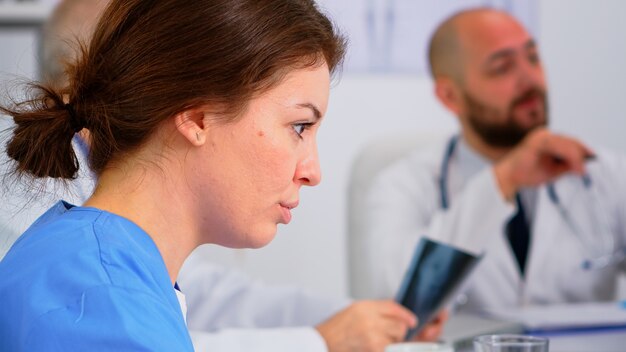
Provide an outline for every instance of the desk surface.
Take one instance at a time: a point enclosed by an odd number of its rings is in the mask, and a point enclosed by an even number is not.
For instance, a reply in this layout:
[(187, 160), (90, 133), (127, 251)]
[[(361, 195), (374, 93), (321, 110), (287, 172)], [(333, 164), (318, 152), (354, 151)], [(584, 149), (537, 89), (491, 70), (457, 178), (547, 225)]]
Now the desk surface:
[(567, 335), (546, 336), (550, 339), (550, 352), (588, 352), (592, 351), (597, 352), (621, 352), (626, 351), (626, 330), (618, 330), (616, 331), (592, 332)]
[[(451, 317), (444, 330), (442, 337), (444, 341), (455, 346), (455, 352), (473, 352), (471, 345), (471, 339), (475, 336), (484, 334), (503, 333), (519, 333), (522, 329), (519, 324), (506, 323), (469, 315), (457, 315)], [(550, 341), (550, 352), (622, 352), (626, 351), (626, 329), (620, 330), (594, 331), (572, 334), (547, 335)]]

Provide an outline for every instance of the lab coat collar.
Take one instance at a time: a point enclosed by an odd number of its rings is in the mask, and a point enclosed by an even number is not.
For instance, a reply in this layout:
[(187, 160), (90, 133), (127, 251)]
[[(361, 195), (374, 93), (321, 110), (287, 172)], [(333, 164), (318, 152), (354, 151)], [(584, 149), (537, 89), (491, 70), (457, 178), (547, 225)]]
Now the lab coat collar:
[[(468, 145), (464, 139), (460, 136), (458, 146), (458, 161), (461, 180), (469, 180), (478, 173), (493, 164), (490, 160), (482, 156)], [(519, 191), (526, 214), (527, 221), (531, 223), (533, 222), (537, 205), (537, 199), (538, 197), (537, 188), (523, 188)]]

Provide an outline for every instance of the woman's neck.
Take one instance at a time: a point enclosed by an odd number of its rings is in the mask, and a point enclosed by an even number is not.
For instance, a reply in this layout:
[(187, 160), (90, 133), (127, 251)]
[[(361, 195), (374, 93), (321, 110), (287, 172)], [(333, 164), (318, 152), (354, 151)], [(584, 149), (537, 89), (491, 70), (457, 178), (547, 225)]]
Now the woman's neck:
[(173, 285), (184, 261), (189, 255), (201, 242), (198, 233), (189, 217), (190, 212), (186, 210), (185, 203), (179, 196), (183, 192), (176, 192), (176, 182), (160, 171), (135, 166), (132, 170), (121, 168), (110, 168), (104, 171), (100, 177), (94, 193), (84, 205), (104, 210), (128, 219), (144, 230), (154, 241), (164, 261)]

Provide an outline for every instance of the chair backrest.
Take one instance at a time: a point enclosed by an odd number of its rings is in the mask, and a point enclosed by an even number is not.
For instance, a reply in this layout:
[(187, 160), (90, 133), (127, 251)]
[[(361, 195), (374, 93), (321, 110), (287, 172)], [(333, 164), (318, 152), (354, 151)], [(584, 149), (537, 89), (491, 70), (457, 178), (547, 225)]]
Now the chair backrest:
[(371, 280), (371, 266), (376, 265), (367, 255), (367, 251), (365, 245), (368, 229), (363, 219), (366, 215), (365, 208), (365, 201), (370, 188), (374, 180), (380, 171), (402, 157), (416, 150), (433, 144), (445, 138), (443, 133), (414, 133), (383, 137), (368, 144), (359, 152), (352, 165), (348, 193), (347, 211), (348, 215), (348, 255), (349, 259), (348, 266), (350, 288), (350, 295), (356, 299), (375, 298), (373, 294), (376, 283)]

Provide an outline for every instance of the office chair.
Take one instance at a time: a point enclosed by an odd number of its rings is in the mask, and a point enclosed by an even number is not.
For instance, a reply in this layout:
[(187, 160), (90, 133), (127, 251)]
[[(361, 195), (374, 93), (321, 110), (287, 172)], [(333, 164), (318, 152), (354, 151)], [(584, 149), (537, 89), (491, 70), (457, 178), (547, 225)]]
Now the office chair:
[(369, 275), (372, 271), (371, 267), (376, 264), (367, 255), (366, 247), (369, 230), (363, 220), (365, 214), (365, 202), (368, 191), (379, 172), (400, 158), (421, 147), (427, 146), (449, 137), (443, 133), (406, 133), (382, 137), (369, 143), (362, 148), (352, 164), (348, 192), (347, 210), (348, 218), (348, 231), (347, 235), (349, 286), (350, 296), (358, 299), (379, 298), (374, 294), (376, 283), (372, 281)]

